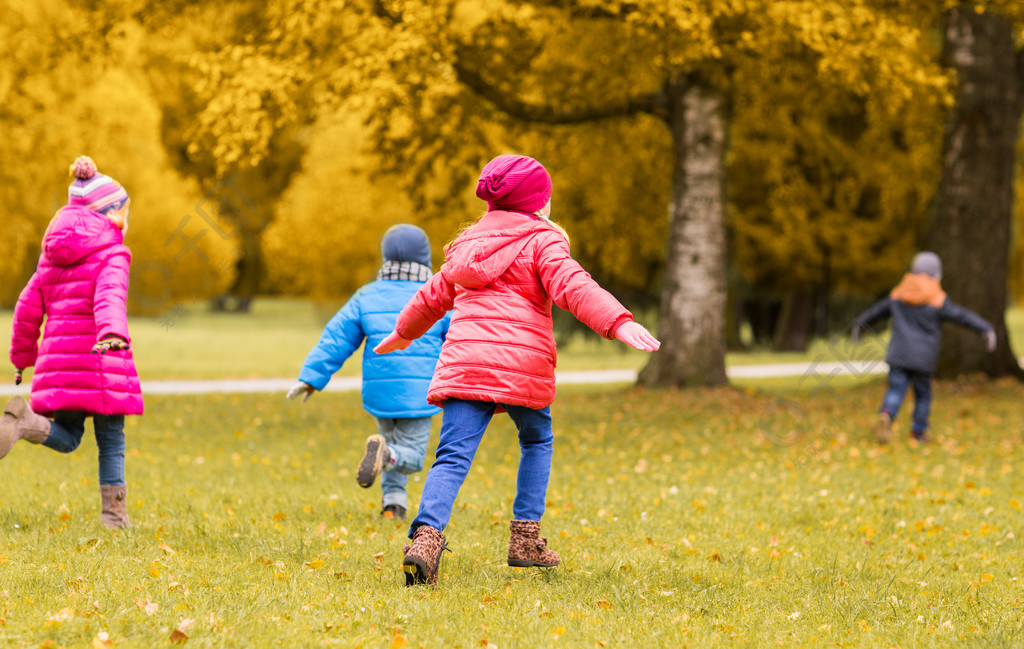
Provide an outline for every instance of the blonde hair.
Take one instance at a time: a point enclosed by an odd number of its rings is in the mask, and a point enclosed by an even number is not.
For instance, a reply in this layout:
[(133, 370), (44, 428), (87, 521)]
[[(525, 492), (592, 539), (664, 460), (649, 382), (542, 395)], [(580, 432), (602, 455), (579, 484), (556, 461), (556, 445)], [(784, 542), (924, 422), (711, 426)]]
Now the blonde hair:
[[(449, 247), (456, 241), (469, 229), (477, 224), (489, 212), (484, 212), (475, 218), (465, 221), (445, 244), (442, 249), (446, 258), (447, 256)], [(560, 225), (549, 219), (540, 219), (541, 222), (546, 224), (552, 229), (560, 234), (565, 238), (567, 245), (570, 245), (570, 237), (566, 230)]]

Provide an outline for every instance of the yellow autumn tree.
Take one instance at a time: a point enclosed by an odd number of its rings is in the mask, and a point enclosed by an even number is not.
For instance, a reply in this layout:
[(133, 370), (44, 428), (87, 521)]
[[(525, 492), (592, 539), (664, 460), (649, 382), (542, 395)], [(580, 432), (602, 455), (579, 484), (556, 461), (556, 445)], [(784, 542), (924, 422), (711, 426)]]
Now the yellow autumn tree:
[(78, 155), (87, 154), (95, 159), (100, 170), (118, 180), (132, 196), (132, 220), (126, 242), (133, 252), (133, 270), (128, 306), (134, 313), (160, 313), (182, 300), (206, 298), (220, 289), (231, 275), (232, 242), (212, 235), (201, 214), (203, 197), (195, 183), (184, 180), (170, 164), (160, 139), (161, 114), (138, 65), (146, 33), (133, 21), (118, 21), (109, 26), (97, 48), (95, 24), (108, 18), (61, 0), (19, 3), (0, 0), (4, 28), (17, 34), (17, 38), (0, 38), (1, 101), (0, 118), (5, 135), (0, 144), (0, 156), (5, 162), (0, 194), (10, 210), (13, 236), (2, 240), (5, 276), (16, 280), (5, 284), (0, 300), (10, 306), (34, 267), (44, 229), (55, 210), (67, 202), (68, 166)]
[[(654, 386), (724, 383), (724, 339), (727, 179), (735, 149), (726, 147), (742, 95), (759, 91), (736, 86), (741, 72), (769, 62), (780, 70), (799, 68), (809, 84), (825, 86), (869, 104), (888, 106), (889, 115), (900, 115), (912, 101), (938, 105), (946, 88), (946, 78), (926, 54), (919, 26), (859, 0), (822, 3), (805, 0), (646, 0), (642, 2), (547, 2), (378, 0), (362, 2), (277, 0), (266, 4), (263, 14), (267, 27), (247, 55), (271, 58), (283, 73), (268, 74), (260, 96), (276, 102), (277, 92), (305, 96), (330, 113), (349, 102), (369, 118), (382, 170), (400, 172), (412, 191), (435, 186), (426, 180), (440, 172), (457, 187), (470, 187), (480, 163), (506, 146), (526, 143), (537, 133), (551, 137), (554, 149), (576, 128), (610, 120), (651, 119), (670, 163), (651, 171), (670, 187), (661, 205), (669, 211), (660, 329), (666, 343), (642, 376)], [(257, 159), (265, 155), (260, 144), (271, 130), (265, 126), (246, 130), (256, 135), (241, 145)], [(223, 102), (219, 124), (242, 123), (244, 102)], [(628, 229), (644, 217), (663, 218), (629, 210), (629, 191), (625, 205), (618, 206)], [(229, 151), (238, 138), (230, 129), (205, 129)], [(749, 74), (767, 95), (774, 79)], [(287, 119), (287, 111), (266, 115), (265, 120)], [(839, 211), (851, 202), (838, 200)]]

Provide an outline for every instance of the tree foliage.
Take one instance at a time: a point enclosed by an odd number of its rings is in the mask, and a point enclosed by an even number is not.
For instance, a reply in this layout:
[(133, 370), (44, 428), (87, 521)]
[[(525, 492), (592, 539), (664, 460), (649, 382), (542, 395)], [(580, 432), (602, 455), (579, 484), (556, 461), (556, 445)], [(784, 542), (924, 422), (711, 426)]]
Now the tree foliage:
[(56, 0), (22, 3), (0, 0), (4, 19), (0, 28), (0, 115), (6, 136), (0, 142), (0, 159), (4, 159), (0, 195), (9, 213), (9, 235), (0, 240), (0, 271), (13, 281), (4, 283), (0, 303), (11, 305), (34, 267), (45, 225), (67, 198), (68, 166), (79, 154), (90, 154), (101, 170), (123, 183), (132, 198), (132, 218), (127, 243), (133, 252), (136, 268), (151, 270), (133, 275), (129, 298), (133, 311), (161, 311), (182, 299), (206, 296), (223, 284), (231, 271), (220, 262), (231, 257), (231, 242), (205, 236), (195, 242), (194, 254), (181, 256), (175, 244), (175, 233), (194, 238), (201, 228), (194, 218), (190, 224), (182, 221), (202, 199), (196, 185), (183, 179), (170, 163), (160, 140), (160, 112), (140, 68), (140, 54), (146, 35), (137, 23)]
[[(23, 4), (0, 0), (0, 119), (9, 135), (0, 144), (0, 196), (17, 216), (0, 246), (0, 273), (23, 278), (33, 265), (42, 228), (65, 194), (64, 166), (85, 148), (133, 193), (134, 222), (128, 241), (148, 269), (133, 278), (133, 292), (149, 305), (221, 292), (235, 273), (235, 258), (253, 259), (249, 287), (340, 298), (371, 277), (379, 259), (379, 237), (390, 223), (410, 220), (428, 229), (438, 261), (446, 237), (483, 208), (471, 194), (480, 166), (498, 152), (519, 151), (539, 157), (554, 174), (554, 217), (570, 230), (574, 255), (603, 283), (632, 305), (649, 304), (674, 286), (687, 289), (697, 281), (691, 267), (669, 282), (671, 226), (692, 217), (694, 178), (678, 174), (700, 152), (681, 146), (681, 102), (696, 88), (717, 105), (725, 124), (721, 203), (722, 257), (753, 292), (778, 295), (819, 291), (870, 295), (887, 289), (905, 267), (926, 228), (940, 171), (942, 124), (954, 98), (955, 78), (940, 66), (938, 26), (955, 1), (869, 0), (428, 0), (231, 0), (223, 2), (128, 0), (94, 5), (51, 0)], [(972, 5), (1021, 24), (1021, 2), (985, 0)], [(685, 294), (698, 313), (714, 314), (724, 307), (697, 294)], [(683, 322), (683, 330), (722, 328), (708, 315)], [(717, 342), (697, 336), (692, 349), (717, 349)], [(9, 304), (15, 288), (0, 297)]]

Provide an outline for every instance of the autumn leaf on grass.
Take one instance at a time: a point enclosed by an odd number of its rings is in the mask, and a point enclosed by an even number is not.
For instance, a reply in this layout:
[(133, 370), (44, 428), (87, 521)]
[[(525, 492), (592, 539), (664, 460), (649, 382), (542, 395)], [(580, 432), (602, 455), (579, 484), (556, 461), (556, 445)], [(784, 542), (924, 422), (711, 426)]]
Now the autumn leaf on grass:
[(408, 641), (405, 637), (400, 635), (396, 635), (393, 639), (390, 645), (391, 649), (403, 649), (408, 646)]
[(100, 631), (92, 641), (92, 645), (93, 649), (108, 649), (116, 644), (110, 641), (109, 634), (105, 631)]
[(177, 554), (176, 552), (165, 543), (161, 542), (159, 545), (159, 548), (169, 555), (173, 556)]
[(188, 640), (190, 636), (188, 636), (179, 629), (174, 629), (171, 633), (169, 637), (170, 642), (175, 643), (182, 643)]
[(147, 600), (137, 600), (134, 602), (137, 607), (145, 611), (147, 615), (152, 615), (157, 612), (160, 604)]
[(596, 601), (596, 605), (600, 608), (608, 609), (612, 608), (612, 604), (608, 600), (604, 599), (600, 599)]

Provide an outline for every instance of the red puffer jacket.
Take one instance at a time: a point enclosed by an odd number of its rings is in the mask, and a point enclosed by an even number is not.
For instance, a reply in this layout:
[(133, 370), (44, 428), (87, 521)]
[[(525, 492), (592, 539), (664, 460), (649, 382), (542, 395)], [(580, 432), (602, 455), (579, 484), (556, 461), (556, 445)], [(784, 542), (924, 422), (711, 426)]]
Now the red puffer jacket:
[(449, 398), (494, 402), (540, 409), (551, 404), (555, 395), (556, 348), (552, 331), (552, 300), (606, 338), (613, 338), (618, 326), (633, 319), (629, 311), (596, 283), (570, 255), (567, 239), (548, 223), (520, 213), (491, 211), (448, 246), (445, 264), (413, 297), (398, 317), (395, 331), (405, 339), (415, 339), (422, 335), (449, 310), (455, 309), (428, 394), (428, 402), (440, 406)]

